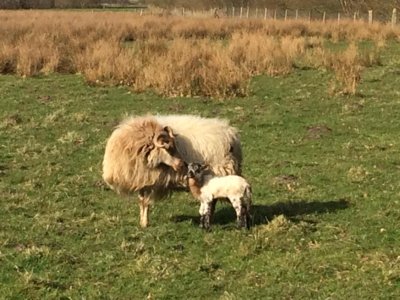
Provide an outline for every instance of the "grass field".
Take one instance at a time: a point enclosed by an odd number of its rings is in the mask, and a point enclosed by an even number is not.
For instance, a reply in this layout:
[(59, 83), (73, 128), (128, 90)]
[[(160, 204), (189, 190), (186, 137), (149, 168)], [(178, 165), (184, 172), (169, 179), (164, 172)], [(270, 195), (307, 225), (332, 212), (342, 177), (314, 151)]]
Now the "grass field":
[[(381, 65), (365, 69), (356, 96), (329, 94), (333, 74), (324, 70), (298, 69), (283, 77), (256, 76), (251, 82), (250, 96), (222, 101), (193, 98), (164, 99), (152, 94), (134, 94), (124, 87), (89, 87), (79, 75), (51, 75), (44, 77), (21, 78), (8, 75), (0, 76), (0, 297), (8, 299), (325, 299), (397, 299), (400, 295), (400, 181), (400, 108), (399, 43), (389, 43), (381, 56)], [(240, 129), (245, 160), (244, 174), (254, 187), (254, 224), (249, 231), (236, 230), (233, 208), (218, 204), (213, 230), (207, 233), (198, 228), (198, 204), (186, 193), (175, 193), (171, 198), (155, 204), (150, 216), (151, 226), (145, 230), (138, 227), (139, 211), (134, 199), (122, 199), (103, 185), (101, 178), (101, 163), (106, 139), (116, 124), (127, 114), (149, 113), (186, 113), (225, 118)]]

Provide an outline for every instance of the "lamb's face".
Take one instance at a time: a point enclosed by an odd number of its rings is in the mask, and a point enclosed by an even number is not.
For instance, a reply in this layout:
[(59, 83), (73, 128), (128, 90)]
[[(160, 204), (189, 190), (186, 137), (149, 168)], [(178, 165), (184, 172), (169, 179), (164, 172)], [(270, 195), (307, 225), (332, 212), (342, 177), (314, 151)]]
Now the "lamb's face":
[(188, 170), (187, 174), (188, 178), (190, 178), (201, 179), (203, 172), (205, 168), (205, 166), (199, 163), (189, 163), (188, 166)]

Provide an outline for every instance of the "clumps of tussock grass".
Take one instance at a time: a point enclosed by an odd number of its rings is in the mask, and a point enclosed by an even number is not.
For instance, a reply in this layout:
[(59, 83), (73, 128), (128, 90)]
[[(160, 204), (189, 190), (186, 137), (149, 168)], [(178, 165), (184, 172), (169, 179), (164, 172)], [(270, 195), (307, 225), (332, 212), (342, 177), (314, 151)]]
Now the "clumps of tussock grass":
[(260, 225), (258, 229), (259, 234), (268, 233), (277, 233), (285, 231), (287, 231), (291, 225), (291, 221), (287, 219), (284, 215), (278, 215), (271, 221), (265, 225)]
[(66, 112), (64, 108), (63, 108), (56, 110), (46, 115), (44, 119), (42, 124), (45, 126), (48, 126), (55, 125), (53, 124), (62, 120), (66, 114)]
[[(383, 281), (388, 284), (392, 285), (397, 284), (400, 279), (400, 256), (393, 254), (388, 254), (381, 251), (374, 251), (376, 252), (364, 253), (358, 257), (361, 265), (365, 267), (370, 267), (376, 270), (378, 276), (382, 277)], [(383, 233), (386, 231), (381, 229), (380, 232)]]
[(20, 156), (25, 159), (36, 159), (40, 158), (41, 152), (42, 154), (45, 148), (45, 147), (34, 138), (36, 137), (30, 136), (30, 137), (26, 139), (24, 144), (17, 148), (16, 148), (15, 152)]
[(75, 122), (82, 123), (88, 123), (89, 119), (89, 114), (85, 112), (77, 112), (72, 114), (71, 115), (71, 120)]
[(302, 57), (302, 64), (310, 66), (317, 69), (326, 69), (332, 71), (335, 77), (330, 86), (330, 92), (334, 94), (338, 93), (348, 95), (355, 95), (362, 78), (362, 73), (365, 68), (377, 65), (381, 65), (381, 50), (383, 46), (378, 42), (371, 47), (373, 48), (361, 50), (359, 46), (356, 43), (352, 42), (343, 52), (335, 52), (321, 47), (313, 48)]
[(332, 129), (327, 126), (328, 125), (322, 124), (318, 124), (316, 125), (308, 126), (307, 128), (306, 139), (316, 140), (314, 139), (320, 139), (323, 137), (328, 136), (332, 133)]
[(58, 140), (61, 144), (70, 144), (79, 145), (83, 143), (85, 139), (84, 138), (84, 137), (77, 132), (75, 131), (69, 131), (62, 135)]
[[(247, 95), (249, 79), (255, 75), (265, 74), (274, 76), (287, 74), (291, 72), (299, 59), (308, 55), (304, 62), (329, 68), (334, 71), (341, 90), (345, 93), (354, 94), (360, 79), (359, 55), (353, 55), (351, 46), (344, 55), (331, 58), (330, 52), (316, 50), (310, 55), (306, 54), (311, 50), (324, 48), (320, 39), (326, 38), (336, 41), (348, 40), (357, 41), (369, 39), (383, 44), (386, 39), (400, 36), (399, 30), (378, 24), (371, 26), (344, 21), (340, 26), (333, 22), (322, 23), (318, 22), (290, 21), (286, 22), (257, 20), (162, 18), (150, 16), (135, 19), (129, 14), (102, 13), (102, 18), (98, 18), (97, 13), (67, 12), (5, 12), (0, 12), (0, 18), (7, 20), (0, 29), (0, 37), (3, 42), (0, 48), (0, 73), (27, 76), (55, 73), (81, 73), (90, 84), (103, 85), (125, 85), (139, 92), (149, 89), (166, 96), (203, 96), (221, 98)], [(319, 63), (309, 61), (315, 54), (323, 61)], [(375, 56), (370, 58), (370, 63), (374, 63)], [(50, 28), (58, 28), (57, 32)]]
[(350, 182), (357, 183), (361, 183), (365, 181), (369, 175), (370, 174), (367, 169), (366, 169), (362, 166), (354, 166), (350, 168), (347, 173), (347, 177)]
[(301, 248), (307, 248), (310, 246), (306, 244), (306, 238), (308, 233), (314, 231), (314, 223), (302, 221), (295, 221), (290, 219), (284, 214), (275, 215), (268, 223), (257, 225), (249, 237), (252, 243), (246, 242), (241, 243), (238, 249), (239, 255), (243, 257), (247, 257), (258, 254), (268, 249), (279, 249), (286, 250), (294, 248), (292, 247)]
[(298, 176), (292, 175), (278, 175), (280, 176), (275, 176), (272, 180), (272, 184), (274, 187), (287, 189), (287, 190), (292, 192), (296, 190), (299, 186), (300, 185)]
[(23, 122), (23, 120), (21, 116), (17, 113), (16, 113), (5, 116), (0, 124), (0, 128), (4, 129), (7, 128), (16, 128), (20, 126)]
[(223, 45), (214, 43), (207, 40), (186, 40), (179, 39), (172, 41), (167, 53), (163, 56), (157, 56), (153, 58), (153, 63), (145, 66), (137, 84), (140, 90), (144, 90), (147, 88), (152, 88), (161, 94), (172, 96), (190, 96), (201, 95), (220, 98), (246, 95), (249, 75), (243, 72), (240, 66), (234, 63)]
[(250, 35), (243, 33), (239, 34), (234, 34), (229, 43), (229, 55), (235, 64), (243, 68), (244, 72), (251, 76), (263, 74), (272, 75), (282, 75), (287, 74), (292, 70), (295, 59), (303, 53), (305, 48), (305, 39), (301, 38), (285, 37), (279, 38), (268, 36), (262, 36), (255, 34)]
[(42, 246), (30, 245), (22, 248), (21, 251), (24, 255), (26, 257), (39, 257), (48, 256), (50, 252), (50, 249), (46, 246)]

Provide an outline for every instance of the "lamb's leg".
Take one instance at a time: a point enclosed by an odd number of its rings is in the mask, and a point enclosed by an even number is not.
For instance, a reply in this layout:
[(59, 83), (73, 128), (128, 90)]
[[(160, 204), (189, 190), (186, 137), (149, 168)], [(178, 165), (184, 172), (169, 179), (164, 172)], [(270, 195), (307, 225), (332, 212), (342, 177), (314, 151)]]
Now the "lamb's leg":
[(213, 199), (210, 205), (210, 221), (212, 222), (214, 215), (215, 210), (217, 201), (217, 199)]
[(199, 224), (201, 228), (204, 228), (205, 224), (204, 225), (205, 221), (205, 217), (207, 212), (207, 206), (205, 202), (201, 202), (200, 205), (199, 211), (200, 217), (200, 224)]
[(248, 229), (250, 224), (249, 213), (244, 205), (242, 205), (242, 202), (240, 198), (229, 198), (230, 201), (232, 205), (235, 210), (237, 218), (237, 227), (240, 228), (244, 227)]
[(140, 190), (139, 193), (139, 197), (140, 217), (140, 225), (143, 229), (144, 228), (148, 226), (148, 210), (151, 198), (152, 192), (147, 190)]
[(249, 229), (250, 227), (250, 214), (248, 208), (246, 206), (242, 206), (242, 208), (240, 218), (240, 226)]
[(211, 213), (213, 200), (210, 201), (201, 201), (201, 205), (199, 210), (200, 216), (200, 227), (205, 229), (208, 230), (210, 229), (211, 223)]

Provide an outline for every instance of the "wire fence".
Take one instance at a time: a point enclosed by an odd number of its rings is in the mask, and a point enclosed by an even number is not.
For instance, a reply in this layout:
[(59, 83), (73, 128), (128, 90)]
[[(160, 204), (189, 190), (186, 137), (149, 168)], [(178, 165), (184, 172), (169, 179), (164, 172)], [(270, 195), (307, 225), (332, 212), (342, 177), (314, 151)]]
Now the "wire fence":
[(358, 11), (350, 13), (342, 12), (333, 13), (320, 10), (283, 9), (256, 8), (242, 7), (232, 7), (230, 8), (218, 9), (213, 9), (202, 11), (196, 11), (183, 8), (165, 9), (136, 9), (141, 15), (148, 14), (183, 16), (188, 17), (204, 17), (225, 18), (248, 19), (281, 20), (298, 20), (319, 21), (324, 22), (331, 21), (335, 21), (339, 23), (344, 20), (363, 21), (367, 22), (371, 24), (375, 22), (385, 23), (389, 23), (394, 26), (398, 24), (397, 11), (396, 7), (392, 11), (375, 13), (371, 9), (367, 12), (360, 12)]

